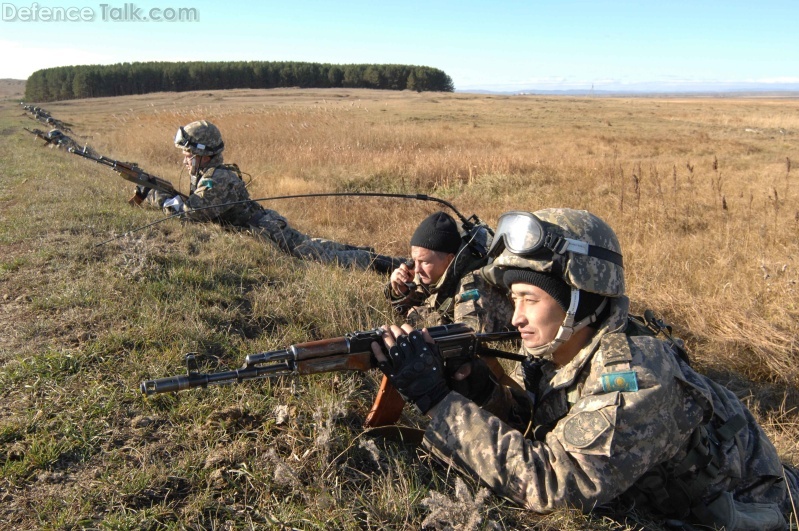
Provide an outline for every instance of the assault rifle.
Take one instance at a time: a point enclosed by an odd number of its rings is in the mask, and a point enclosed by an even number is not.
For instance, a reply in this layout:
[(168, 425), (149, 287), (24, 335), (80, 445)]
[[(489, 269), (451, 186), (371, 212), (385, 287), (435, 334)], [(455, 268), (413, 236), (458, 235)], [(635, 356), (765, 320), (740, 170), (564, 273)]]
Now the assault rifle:
[[(284, 349), (247, 355), (242, 368), (216, 373), (200, 373), (197, 368), (196, 353), (186, 354), (187, 374), (143, 381), (140, 386), (141, 393), (146, 396), (162, 393), (173, 392), (216, 384), (240, 383), (245, 380), (296, 374), (302, 375), (340, 371), (366, 371), (378, 366), (371, 349), (371, 342), (382, 342), (383, 329), (374, 329), (367, 331), (348, 333), (341, 337), (296, 344)], [(484, 343), (517, 339), (519, 332), (500, 332), (485, 334), (477, 334), (469, 327), (462, 323), (429, 327), (428, 331), (437, 345), (448, 372), (453, 372), (477, 355), (521, 360), (525, 357), (485, 347)]]
[(24, 128), (25, 130), (41, 139), (45, 141), (48, 146), (50, 144), (55, 140), (51, 138), (48, 138), (47, 133), (39, 129), (33, 129), (33, 130), (26, 128)]
[(117, 161), (100, 155), (94, 155), (85, 150), (70, 148), (69, 152), (94, 161), (103, 165), (110, 167), (119, 174), (123, 178), (137, 185), (163, 192), (172, 196), (179, 196), (185, 200), (188, 196), (177, 191), (170, 182), (166, 180), (143, 171), (134, 163)]

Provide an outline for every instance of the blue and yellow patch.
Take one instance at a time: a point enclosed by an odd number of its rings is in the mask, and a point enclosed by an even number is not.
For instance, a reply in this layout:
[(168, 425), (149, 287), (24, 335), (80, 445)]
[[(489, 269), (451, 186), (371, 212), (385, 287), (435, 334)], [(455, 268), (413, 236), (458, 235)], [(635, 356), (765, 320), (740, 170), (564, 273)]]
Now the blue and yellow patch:
[(617, 372), (603, 374), (600, 379), (604, 392), (611, 392), (615, 391), (620, 392), (635, 392), (639, 390), (636, 373), (633, 371), (623, 371)]
[(470, 301), (475, 301), (480, 299), (480, 292), (476, 289), (472, 289), (465, 291), (459, 295), (460, 300), (461, 302)]
[(212, 180), (207, 178), (202, 178), (198, 183), (198, 188), (201, 187), (206, 187), (204, 188), (209, 189), (213, 188), (213, 184), (214, 184)]

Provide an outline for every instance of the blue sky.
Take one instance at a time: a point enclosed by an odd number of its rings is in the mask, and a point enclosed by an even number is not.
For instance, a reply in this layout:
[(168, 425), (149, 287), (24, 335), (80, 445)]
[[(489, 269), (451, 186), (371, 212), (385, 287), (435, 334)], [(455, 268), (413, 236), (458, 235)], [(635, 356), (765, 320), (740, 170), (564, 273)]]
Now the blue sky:
[[(402, 2), (295, 0), (252, 2), (165, 0), (158, 2), (129, 2), (69, 0), (37, 2), (35, 7), (70, 9), (76, 15), (82, 7), (94, 15), (91, 21), (56, 22), (32, 19), (33, 2), (3, 2), (0, 24), (0, 78), (25, 78), (37, 69), (70, 64), (103, 64), (127, 61), (232, 60), (290, 60), (335, 63), (401, 63), (440, 67), (452, 77), (457, 89), (521, 90), (526, 89), (612, 89), (644, 87), (700, 87), (708, 84), (781, 83), (799, 87), (799, 36), (796, 31), (799, 3), (795, 0), (727, 1), (673, 0), (668, 2), (592, 0), (427, 1), (409, 0)], [(126, 4), (136, 6), (139, 16), (147, 16), (150, 9), (195, 8), (199, 14), (199, 22), (171, 22), (102, 20), (103, 14), (122, 13)]]

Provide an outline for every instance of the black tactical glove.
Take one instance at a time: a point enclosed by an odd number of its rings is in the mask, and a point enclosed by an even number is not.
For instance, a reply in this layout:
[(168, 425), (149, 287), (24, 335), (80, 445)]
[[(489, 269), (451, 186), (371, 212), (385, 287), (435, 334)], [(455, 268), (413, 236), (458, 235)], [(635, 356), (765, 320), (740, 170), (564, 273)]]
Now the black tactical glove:
[(372, 251), (372, 261), (371, 268), (375, 270), (377, 273), (390, 274), (404, 262), (398, 258), (378, 254)]
[(397, 344), (388, 350), (388, 360), (378, 364), (379, 368), (389, 379), (406, 401), (415, 405), (424, 414), (441, 401), (450, 392), (445, 379), (442, 360), (434, 345), (427, 344), (422, 335), (417, 329), (407, 335), (401, 335), (397, 337)]
[(455, 391), (480, 406), (486, 403), (491, 396), (496, 386), (492, 373), (484, 360), (477, 358), (471, 362), (471, 369), (468, 375), (462, 379), (451, 378), (449, 382), (451, 390)]

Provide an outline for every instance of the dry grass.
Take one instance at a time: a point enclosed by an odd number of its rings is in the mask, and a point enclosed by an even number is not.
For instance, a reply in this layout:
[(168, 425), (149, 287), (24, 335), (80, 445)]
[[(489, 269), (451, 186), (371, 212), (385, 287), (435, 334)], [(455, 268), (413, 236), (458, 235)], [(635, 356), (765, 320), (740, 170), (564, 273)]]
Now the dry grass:
[(14, 100), (18, 101), (23, 98), (25, 90), (26, 82), (25, 80), (8, 79), (0, 79), (0, 99)]
[[(388, 94), (333, 90), (329, 91), (235, 91), (181, 96), (178, 102), (131, 98), (130, 107), (105, 99), (97, 106), (115, 105), (116, 112), (93, 118), (81, 130), (93, 130), (92, 142), (99, 150), (134, 159), (185, 186), (187, 178), (175, 175), (180, 153), (169, 145), (170, 132), (180, 124), (204, 117), (219, 125), (229, 147), (226, 156), (252, 175), (251, 193), (258, 197), (309, 192), (363, 190), (436, 193), (453, 200), (466, 213), (476, 212), (492, 223), (503, 210), (561, 205), (589, 209), (610, 222), (622, 238), (633, 300), (645, 301), (700, 338), (714, 338), (720, 347), (707, 357), (739, 370), (780, 377), (796, 385), (797, 290), (796, 236), (799, 223), (797, 172), (789, 167), (799, 123), (799, 104), (795, 101), (726, 100), (570, 99), (434, 94)], [(269, 203), (307, 232), (402, 253), (423, 206), (377, 200), (316, 200)], [(84, 118), (79, 102), (53, 108), (75, 123)], [(741, 349), (753, 357), (740, 362)]]
[[(439, 516), (468, 502), (475, 512), (461, 511), (462, 529), (563, 528), (624, 529), (603, 519), (560, 514), (543, 519), (528, 515), (456, 479), (401, 444), (363, 439), (358, 428), (376, 387), (375, 375), (344, 375), (256, 384), (143, 401), (135, 394), (139, 380), (178, 372), (182, 352), (199, 350), (216, 366), (232, 367), (247, 353), (372, 327), (389, 319), (378, 276), (295, 261), (241, 233), (169, 222), (95, 250), (91, 244), (158, 218), (158, 214), (126, 207), (129, 185), (104, 168), (31, 143), (19, 110), (6, 103), (0, 112), (0, 205), (0, 328), (0, 441), (0, 519), (27, 527), (216, 528), (256, 526), (314, 528), (439, 528)], [(252, 176), (251, 193), (257, 197), (307, 192), (364, 190), (436, 194), (493, 224), (502, 211), (560, 206), (590, 209), (615, 227), (624, 248), (629, 292), (638, 310), (649, 306), (666, 317), (687, 342), (697, 366), (724, 381), (749, 401), (786, 460), (796, 463), (799, 306), (797, 177), (799, 102), (792, 100), (692, 99), (582, 99), (373, 92), (356, 90), (237, 90), (224, 92), (167, 94), (49, 104), (53, 116), (74, 124), (75, 136), (108, 156), (132, 161), (186, 189), (188, 179), (170, 142), (178, 126), (202, 117), (215, 122), (226, 136), (226, 157)], [(438, 206), (414, 202), (356, 198), (269, 202), (300, 229), (317, 236), (373, 246), (382, 252), (401, 255), (418, 220)]]

